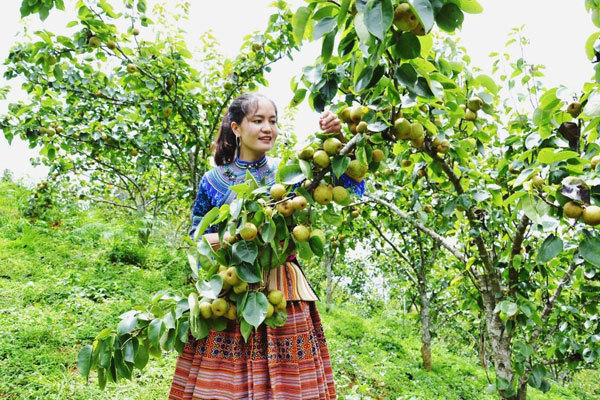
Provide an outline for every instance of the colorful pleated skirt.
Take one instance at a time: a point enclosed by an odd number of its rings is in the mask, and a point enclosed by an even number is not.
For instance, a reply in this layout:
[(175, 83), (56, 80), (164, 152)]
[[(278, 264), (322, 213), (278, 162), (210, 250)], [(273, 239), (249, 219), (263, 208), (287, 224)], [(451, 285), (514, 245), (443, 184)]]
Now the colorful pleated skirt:
[(288, 318), (284, 326), (277, 328), (271, 328), (263, 324), (257, 331), (253, 331), (247, 342), (241, 336), (239, 323), (230, 320), (226, 330), (219, 332), (211, 330), (208, 337), (197, 340), (190, 336), (189, 340), (177, 361), (175, 374), (168, 400), (316, 400), (328, 400), (337, 398), (334, 383), (330, 357), (319, 314), (314, 302), (306, 301), (289, 301), (286, 307)]

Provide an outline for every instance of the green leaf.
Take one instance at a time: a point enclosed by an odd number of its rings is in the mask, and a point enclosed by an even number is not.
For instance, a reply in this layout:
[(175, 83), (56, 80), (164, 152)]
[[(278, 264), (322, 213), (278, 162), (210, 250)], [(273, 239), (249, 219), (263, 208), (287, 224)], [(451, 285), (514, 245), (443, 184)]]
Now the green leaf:
[(542, 244), (538, 253), (537, 258), (537, 262), (547, 262), (551, 260), (557, 256), (563, 249), (563, 241), (559, 238), (553, 234), (549, 234), (546, 238)]
[(331, 56), (333, 51), (336, 33), (337, 32), (333, 31), (329, 33), (328, 33), (323, 40), (321, 55), (323, 63), (327, 63), (329, 60)]
[(473, 81), (473, 85), (476, 86), (482, 86), (489, 90), (492, 94), (497, 94), (500, 88), (499, 87), (495, 82), (491, 76), (483, 74), (479, 74)]
[(589, 60), (593, 60), (595, 57), (596, 51), (594, 47), (595, 44), (600, 36), (600, 31), (593, 33), (588, 37), (586, 41), (585, 48), (586, 54)]
[(304, 175), (307, 179), (312, 179), (313, 175), (312, 166), (310, 162), (306, 160), (299, 160), (299, 165)]
[(133, 338), (130, 340), (128, 340), (123, 348), (123, 357), (124, 361), (132, 363), (134, 362), (135, 351), (134, 340), (137, 342), (137, 338)]
[(310, 244), (306, 242), (297, 242), (296, 244), (297, 250), (297, 254), (298, 254), (300, 258), (307, 260), (313, 257), (314, 253), (312, 252)]
[(314, 254), (318, 256), (319, 257), (323, 256), (324, 252), (324, 245), (319, 237), (315, 236), (311, 237), (310, 236), (309, 242), (310, 248)]
[(209, 280), (205, 280), (199, 283), (198, 292), (201, 297), (206, 297), (212, 299), (216, 299), (221, 291), (223, 286), (223, 281), (221, 276), (215, 273)]
[(195, 234), (194, 235), (194, 241), (198, 241), (198, 237), (205, 232), (215, 219), (218, 217), (219, 213), (219, 208), (215, 207), (213, 207), (202, 219), (196, 230)]
[(136, 315), (131, 315), (126, 318), (122, 319), (119, 323), (117, 328), (117, 332), (119, 335), (123, 335), (130, 332), (136, 328), (138, 320)]
[(413, 87), (417, 80), (418, 76), (417, 72), (411, 64), (405, 63), (396, 68), (395, 75), (396, 79), (403, 85), (406, 87)]
[(341, 176), (345, 171), (349, 165), (351, 161), (351, 159), (347, 156), (341, 156), (337, 155), (331, 158), (332, 171), (337, 178), (340, 178)]
[(551, 148), (543, 148), (538, 155), (538, 162), (545, 164), (553, 164), (551, 163), (567, 160), (572, 158), (576, 158), (580, 155), (576, 152), (568, 150), (563, 150)]
[(391, 0), (371, 0), (367, 5), (365, 12), (365, 23), (369, 32), (383, 42), (386, 33), (392, 24), (394, 11)]
[(421, 49), (421, 45), (419, 40), (417, 36), (411, 32), (403, 32), (396, 45), (396, 48), (399, 54), (402, 59), (412, 59), (416, 58), (420, 56)]
[(310, 17), (312, 12), (310, 8), (306, 7), (299, 7), (292, 19), (293, 33), (295, 41), (300, 45), (303, 40), (305, 31), (308, 20)]
[(351, 0), (342, 0), (339, 12), (338, 11), (337, 24), (339, 26), (343, 26), (343, 24), (347, 16), (348, 11), (350, 6)]
[(237, 273), (240, 278), (244, 281), (250, 283), (256, 283), (260, 282), (262, 278), (261, 273), (257, 265), (245, 263), (237, 266)]
[(374, 71), (373, 67), (369, 66), (366, 66), (361, 72), (359, 75), (355, 84), (355, 88), (356, 92), (360, 92), (367, 88), (373, 76), (373, 71)]
[(245, 341), (247, 342), (250, 335), (252, 331), (252, 325), (251, 325), (244, 319), (242, 319), (241, 322), (240, 326), (240, 330)]
[(233, 185), (229, 187), (230, 190), (234, 192), (239, 196), (237, 197), (241, 197), (252, 190), (250, 186), (246, 183), (240, 183), (242, 184)]
[[(140, 370), (144, 370), (143, 369), (146, 365), (149, 359), (149, 355), (147, 346), (145, 342), (139, 344), (139, 346), (134, 359), (134, 366)], [(186, 330), (186, 339), (187, 337), (187, 328)]]
[(257, 246), (255, 242), (245, 241), (240, 241), (235, 243), (232, 247), (233, 263), (237, 265), (238, 264), (247, 263), (252, 264), (256, 259), (258, 252)]
[(268, 301), (265, 295), (261, 292), (250, 292), (243, 312), (243, 319), (256, 328), (263, 322), (266, 316), (268, 305)]
[(508, 317), (515, 315), (518, 310), (518, 305), (515, 303), (505, 300), (500, 303), (500, 311), (501, 311)]
[(444, 30), (450, 32), (454, 31), (461, 26), (464, 20), (464, 15), (460, 8), (456, 5), (452, 3), (446, 3), (438, 12), (435, 16), (435, 19), (439, 27)]
[(91, 366), (93, 345), (87, 345), (81, 349), (78, 355), (78, 369), (81, 375), (87, 379), (88, 378)]
[(483, 12), (483, 8), (479, 3), (477, 0), (459, 0), (459, 5), (462, 10), (467, 13), (474, 14), (478, 14)]
[(550, 206), (536, 197), (530, 194), (527, 194), (520, 199), (520, 208), (524, 211), (528, 218), (535, 222), (535, 223), (542, 224), (542, 218), (550, 213)]
[(596, 267), (600, 267), (600, 240), (596, 237), (589, 235), (587, 235), (580, 244), (579, 248), (579, 252), (584, 259), (584, 260), (588, 262)]
[(123, 358), (122, 352), (120, 350), (116, 350), (114, 354), (114, 360), (116, 369), (119, 375), (129, 380), (131, 380), (131, 367), (127, 364), (125, 362)]
[(287, 165), (280, 169), (277, 174), (277, 180), (284, 184), (288, 185), (292, 185), (300, 182), (305, 179), (304, 175), (301, 168), (298, 164), (293, 164), (291, 165)]
[(331, 32), (336, 26), (337, 17), (326, 17), (321, 20), (314, 26), (313, 33), (313, 39), (315, 40), (326, 34)]
[(160, 348), (159, 344), (160, 338), (163, 334), (165, 329), (162, 319), (156, 318), (149, 324), (148, 329), (148, 339), (150, 343), (153, 347)]
[(335, 210), (331, 209), (327, 209), (323, 214), (323, 218), (326, 223), (332, 225), (336, 226), (340, 226), (343, 222), (343, 220), (342, 216), (336, 213)]
[(425, 32), (429, 32), (433, 26), (434, 21), (433, 8), (429, 0), (412, 0), (412, 5), (416, 15), (421, 22), (424, 28)]
[(261, 230), (261, 236), (264, 242), (269, 242), (274, 239), (276, 231), (276, 225), (273, 220), (269, 218), (265, 222)]

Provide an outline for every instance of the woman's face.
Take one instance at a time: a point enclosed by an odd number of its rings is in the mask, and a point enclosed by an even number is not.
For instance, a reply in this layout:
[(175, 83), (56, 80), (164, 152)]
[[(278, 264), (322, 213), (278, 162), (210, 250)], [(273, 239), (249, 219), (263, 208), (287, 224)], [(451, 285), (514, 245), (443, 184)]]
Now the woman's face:
[(259, 159), (268, 151), (272, 148), (277, 137), (278, 132), (277, 127), (277, 116), (273, 104), (269, 100), (259, 97), (256, 109), (253, 113), (250, 112), (245, 116), (240, 125), (232, 121), (231, 126), (234, 133), (240, 140), (240, 159), (250, 161)]

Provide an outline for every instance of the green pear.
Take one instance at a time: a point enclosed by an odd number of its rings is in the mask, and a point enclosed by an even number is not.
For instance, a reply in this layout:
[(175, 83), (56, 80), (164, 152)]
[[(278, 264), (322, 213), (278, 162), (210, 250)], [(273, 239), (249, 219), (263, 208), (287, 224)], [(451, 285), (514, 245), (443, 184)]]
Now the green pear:
[(424, 130), (423, 125), (418, 122), (413, 122), (411, 125), (411, 130), (409, 135), (409, 139), (414, 140), (424, 136)]
[(246, 222), (242, 228), (240, 230), (240, 235), (244, 241), (250, 241), (254, 239), (257, 235), (257, 228), (254, 224), (250, 222)]
[(240, 281), (240, 283), (239, 283), (233, 287), (233, 289), (234, 293), (239, 294), (246, 292), (248, 289), (248, 283), (244, 281)]
[(342, 186), (335, 186), (332, 190), (332, 200), (338, 204), (341, 204), (347, 199), (349, 194), (346, 188)]
[(300, 211), (306, 208), (307, 206), (307, 201), (305, 197), (300, 195), (296, 195), (291, 201), (292, 206), (294, 210), (296, 210)]
[(411, 126), (410, 122), (406, 119), (401, 117), (401, 118), (396, 119), (394, 123), (394, 134), (397, 139), (409, 139), (410, 137), (411, 130)]
[(324, 141), (323, 146), (323, 148), (325, 152), (329, 155), (334, 155), (338, 154), (341, 149), (343, 148), (343, 144), (339, 139), (335, 138), (328, 138)]
[(293, 214), (294, 210), (291, 201), (287, 200), (282, 202), (281, 202), (276, 205), (276, 209), (278, 212), (284, 216), (289, 216)]
[(477, 118), (477, 113), (469, 109), (468, 108), (465, 112), (465, 117), (463, 118), (467, 121), (471, 121), (472, 122), (476, 120)]
[(364, 121), (360, 121), (362, 122), (359, 122), (356, 128), (357, 133), (363, 133), (367, 131), (368, 123)]
[(581, 216), (583, 212), (583, 208), (578, 204), (572, 201), (568, 201), (570, 202), (565, 203), (563, 207), (563, 212), (566, 217), (570, 218), (577, 219)]
[(211, 305), (212, 313), (214, 316), (219, 317), (225, 315), (229, 307), (229, 303), (224, 299), (223, 298), (219, 298), (215, 300), (214, 300)]
[(213, 315), (211, 303), (207, 302), (201, 302), (199, 306), (200, 308), (200, 312), (201, 316), (205, 319), (210, 319)]
[(326, 168), (330, 165), (330, 160), (329, 156), (326, 151), (322, 150), (318, 150), (314, 153), (313, 158), (313, 163), (318, 167), (322, 169)]
[(231, 266), (233, 267), (230, 267), (226, 270), (225, 275), (224, 281), (228, 283), (229, 285), (234, 286), (238, 285), (240, 282), (240, 280), (237, 274), (237, 270), (236, 267)]
[(332, 188), (327, 185), (321, 184), (315, 188), (313, 193), (313, 197), (316, 202), (322, 205), (326, 205), (330, 203), (332, 200)]
[(277, 183), (272, 186), (270, 190), (270, 196), (276, 201), (282, 199), (286, 192), (286, 189), (284, 185)]
[(383, 151), (380, 149), (376, 149), (372, 151), (372, 161), (375, 162), (380, 162), (384, 159), (385, 155)]
[(599, 225), (600, 223), (600, 207), (592, 205), (585, 207), (582, 214), (582, 218), (584, 222), (588, 225), (593, 226)]
[(368, 166), (355, 159), (351, 161), (345, 171), (346, 175), (352, 179), (356, 182), (361, 182), (364, 178), (368, 170)]
[(305, 147), (304, 149), (300, 150), (297, 154), (298, 158), (302, 159), (303, 160), (311, 160), (314, 154), (314, 149), (311, 147)]
[(279, 290), (271, 290), (268, 295), (268, 300), (271, 304), (276, 305), (280, 303), (284, 300), (283, 293)]
[(295, 239), (299, 242), (307, 242), (310, 236), (310, 232), (308, 228), (306, 226), (302, 225), (298, 225), (293, 228), (293, 229), (292, 233)]
[(595, 169), (598, 164), (600, 164), (600, 155), (595, 155), (591, 160), (591, 168), (594, 169)]
[(479, 111), (482, 107), (483, 106), (483, 102), (481, 98), (477, 97), (473, 97), (467, 101), (467, 108), (472, 111), (475, 112)]
[(567, 112), (574, 118), (576, 118), (581, 113), (582, 107), (581, 103), (577, 101), (573, 101), (575, 102), (570, 103), (567, 108)]

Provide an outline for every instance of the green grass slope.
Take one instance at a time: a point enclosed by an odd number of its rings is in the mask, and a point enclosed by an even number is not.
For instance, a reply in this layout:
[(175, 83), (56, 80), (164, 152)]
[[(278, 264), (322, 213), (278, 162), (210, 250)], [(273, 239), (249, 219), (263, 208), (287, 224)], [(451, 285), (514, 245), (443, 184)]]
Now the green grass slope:
[[(160, 239), (166, 235), (154, 234), (148, 247), (143, 248), (136, 244), (136, 232), (129, 218), (99, 207), (80, 212), (76, 209), (56, 210), (49, 221), (24, 218), (23, 213), (31, 193), (21, 186), (8, 182), (0, 182), (0, 399), (79, 399), (166, 399), (174, 370), (176, 353), (165, 354), (160, 360), (152, 359), (142, 374), (136, 372), (132, 382), (122, 381), (117, 385), (109, 384), (105, 391), (100, 391), (93, 382), (88, 385), (75, 368), (79, 349), (90, 342), (101, 329), (116, 326), (120, 314), (149, 300), (157, 291), (167, 288), (182, 295), (189, 290), (188, 269), (184, 253)], [(427, 373), (420, 368), (418, 328), (413, 322), (403, 323), (401, 314), (390, 308), (367, 317), (359, 310), (340, 308), (331, 314), (321, 312), (333, 362), (339, 399), (493, 399), (497, 397), (484, 393), (488, 384), (483, 369), (477, 366), (477, 359), (454, 354), (439, 340), (433, 347), (434, 371)], [(556, 385), (545, 395), (532, 390), (530, 399), (600, 399), (599, 373), (589, 371), (580, 373), (568, 388)]]

